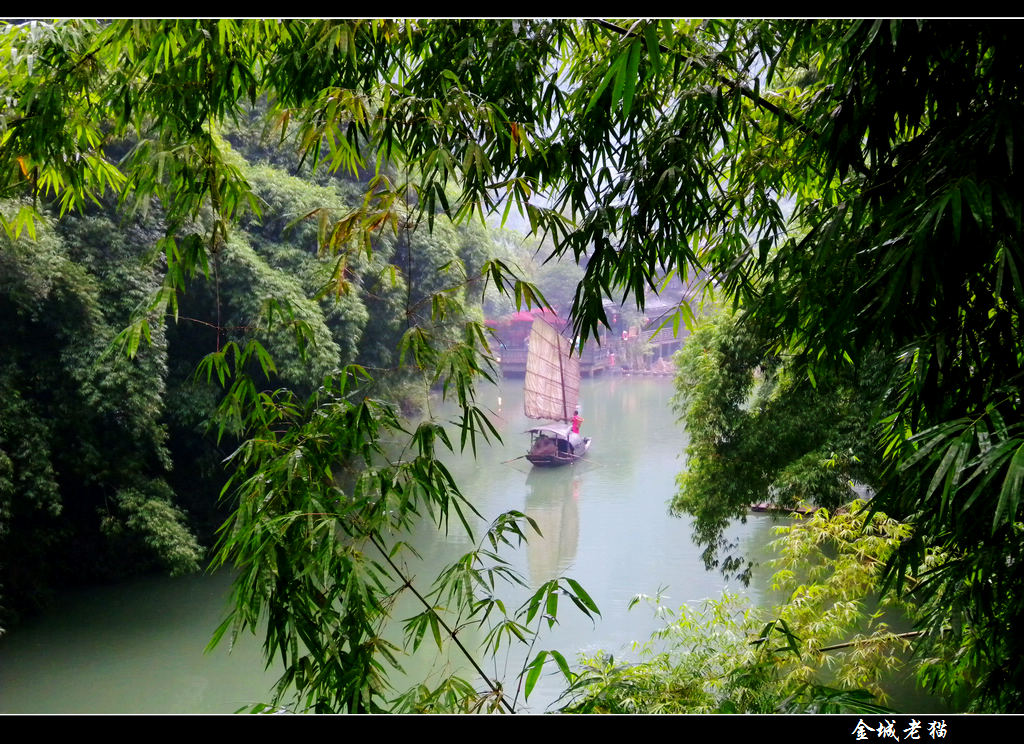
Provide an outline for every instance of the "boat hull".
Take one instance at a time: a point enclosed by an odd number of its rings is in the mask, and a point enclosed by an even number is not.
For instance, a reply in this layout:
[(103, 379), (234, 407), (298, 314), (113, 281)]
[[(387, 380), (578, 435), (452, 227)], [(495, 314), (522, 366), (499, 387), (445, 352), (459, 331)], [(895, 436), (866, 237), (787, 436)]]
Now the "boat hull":
[(537, 467), (558, 467), (574, 463), (583, 457), (589, 449), (591, 442), (591, 437), (585, 437), (580, 444), (571, 452), (559, 452), (544, 454), (538, 454), (531, 452), (526, 455), (527, 460)]

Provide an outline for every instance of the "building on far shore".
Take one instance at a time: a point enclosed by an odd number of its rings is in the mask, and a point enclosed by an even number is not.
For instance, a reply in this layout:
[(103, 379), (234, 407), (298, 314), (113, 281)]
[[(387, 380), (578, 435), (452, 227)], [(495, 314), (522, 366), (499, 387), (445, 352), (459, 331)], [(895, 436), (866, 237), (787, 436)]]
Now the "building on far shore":
[[(689, 333), (685, 323), (679, 322), (678, 336), (673, 329), (673, 317), (683, 303), (688, 304), (694, 313), (698, 313), (703, 282), (703, 276), (688, 284), (676, 282), (658, 294), (652, 294), (646, 299), (643, 315), (626, 313), (615, 303), (606, 301), (604, 309), (609, 322), (609, 328), (602, 327), (597, 339), (589, 339), (580, 357), (582, 374), (587, 377), (608, 372), (630, 374), (674, 374), (673, 354), (680, 349)], [(505, 377), (519, 377), (525, 374), (528, 338), (534, 318), (542, 318), (567, 337), (571, 332), (567, 318), (545, 308), (532, 308), (487, 321), (487, 325), (493, 330), (496, 343), (493, 350)]]

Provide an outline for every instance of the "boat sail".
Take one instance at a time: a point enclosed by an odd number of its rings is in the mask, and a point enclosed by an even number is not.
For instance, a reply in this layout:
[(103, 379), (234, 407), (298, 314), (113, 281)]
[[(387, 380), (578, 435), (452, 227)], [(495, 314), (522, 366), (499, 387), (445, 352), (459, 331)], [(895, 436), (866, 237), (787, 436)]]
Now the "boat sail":
[(569, 464), (580, 458), (589, 448), (591, 440), (571, 431), (570, 423), (576, 411), (581, 377), (578, 357), (572, 355), (570, 343), (545, 321), (537, 317), (533, 322), (528, 342), (528, 351), (524, 385), (524, 412), (528, 418), (562, 422), (542, 425), (529, 429), (533, 443), (526, 459), (535, 465), (545, 467)]

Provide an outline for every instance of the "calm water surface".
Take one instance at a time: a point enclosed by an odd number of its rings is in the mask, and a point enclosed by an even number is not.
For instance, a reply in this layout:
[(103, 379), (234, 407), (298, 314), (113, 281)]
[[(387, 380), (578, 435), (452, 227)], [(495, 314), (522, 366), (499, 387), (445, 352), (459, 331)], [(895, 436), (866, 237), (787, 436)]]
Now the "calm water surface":
[[(690, 538), (690, 521), (666, 515), (687, 437), (671, 409), (672, 382), (669, 378), (606, 378), (584, 380), (580, 399), (584, 433), (595, 439), (585, 462), (558, 469), (533, 471), (524, 459), (529, 422), (522, 414), (521, 380), (481, 390), (480, 401), (492, 410), (504, 442), (478, 447), (478, 456), (451, 457), (449, 463), (460, 485), (484, 517), (473, 524), (476, 539), (496, 515), (513, 508), (535, 518), (544, 535), (506, 556), (533, 587), (562, 574), (580, 582), (601, 608), (601, 617), (592, 623), (565, 600), (560, 605), (558, 626), (544, 636), (535, 650), (555, 647), (568, 657), (602, 648), (620, 656), (629, 653), (632, 642), (646, 640), (659, 623), (647, 607), (626, 608), (634, 594), (663, 592), (672, 607), (719, 596), (723, 589), (746, 594), (756, 603), (767, 602), (762, 576), (749, 587), (726, 587), (720, 575), (706, 571)], [(0, 640), (0, 712), (226, 713), (268, 698), (276, 673), (264, 669), (258, 640), (246, 637), (229, 654), (226, 644), (207, 655), (202, 651), (224, 613), (230, 577), (220, 575), (151, 580), (66, 595), (50, 614)], [(424, 561), (406, 564), (421, 583), (433, 577), (440, 566), (474, 546), (463, 526), (454, 520), (445, 535), (426, 524), (411, 539)], [(733, 530), (747, 552), (765, 559), (774, 522), (756, 514)], [(407, 666), (411, 676), (462, 666), (457, 660), (438, 659), (434, 649), (425, 648)], [(512, 686), (525, 654), (521, 651), (494, 661), (488, 671)], [(529, 701), (531, 710), (542, 710), (558, 695), (558, 679), (545, 677)], [(519, 603), (529, 592), (512, 590), (510, 603)], [(399, 608), (399, 618), (418, 612), (411, 604)]]

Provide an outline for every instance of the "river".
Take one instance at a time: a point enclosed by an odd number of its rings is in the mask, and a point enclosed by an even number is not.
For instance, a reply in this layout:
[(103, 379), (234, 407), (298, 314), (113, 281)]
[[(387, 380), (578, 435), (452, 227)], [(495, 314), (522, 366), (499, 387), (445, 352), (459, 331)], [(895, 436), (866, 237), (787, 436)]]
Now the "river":
[[(533, 587), (561, 574), (577, 580), (600, 606), (601, 617), (591, 622), (566, 601), (560, 604), (559, 623), (536, 647), (558, 649), (572, 661), (577, 653), (606, 649), (618, 657), (630, 654), (632, 643), (645, 641), (660, 622), (647, 606), (626, 609), (633, 595), (663, 593), (670, 608), (719, 596), (724, 589), (747, 595), (755, 604), (767, 602), (766, 571), (756, 572), (751, 587), (727, 586), (718, 573), (706, 571), (690, 538), (690, 522), (667, 514), (687, 437), (670, 404), (673, 388), (671, 378), (600, 378), (582, 381), (583, 433), (594, 438), (586, 460), (560, 469), (534, 470), (520, 457), (526, 451), (528, 421), (522, 414), (521, 381), (507, 380), (501, 387), (485, 386), (479, 400), (490, 410), (504, 441), (478, 447), (478, 454), (448, 458), (457, 481), (483, 516), (475, 531), (507, 509), (522, 511), (536, 520), (544, 535), (506, 556)], [(267, 698), (276, 673), (264, 669), (257, 638), (246, 637), (229, 653), (225, 645), (206, 655), (202, 650), (224, 613), (229, 577), (223, 575), (154, 579), (66, 594), (51, 612), (0, 640), (0, 713), (228, 713)], [(425, 562), (409, 566), (420, 580), (433, 575), (443, 563), (471, 549), (465, 529), (455, 521), (445, 535), (426, 524), (411, 539)], [(735, 524), (732, 535), (750, 555), (764, 561), (774, 524), (768, 515), (752, 515), (745, 524)], [(529, 710), (543, 711), (561, 690), (557, 679), (545, 674), (529, 702)], [(488, 671), (512, 686), (524, 652), (494, 661)], [(410, 662), (410, 677), (422, 673), (421, 664), (439, 665), (433, 650), (423, 649), (419, 660)], [(526, 591), (509, 594), (521, 601)]]

